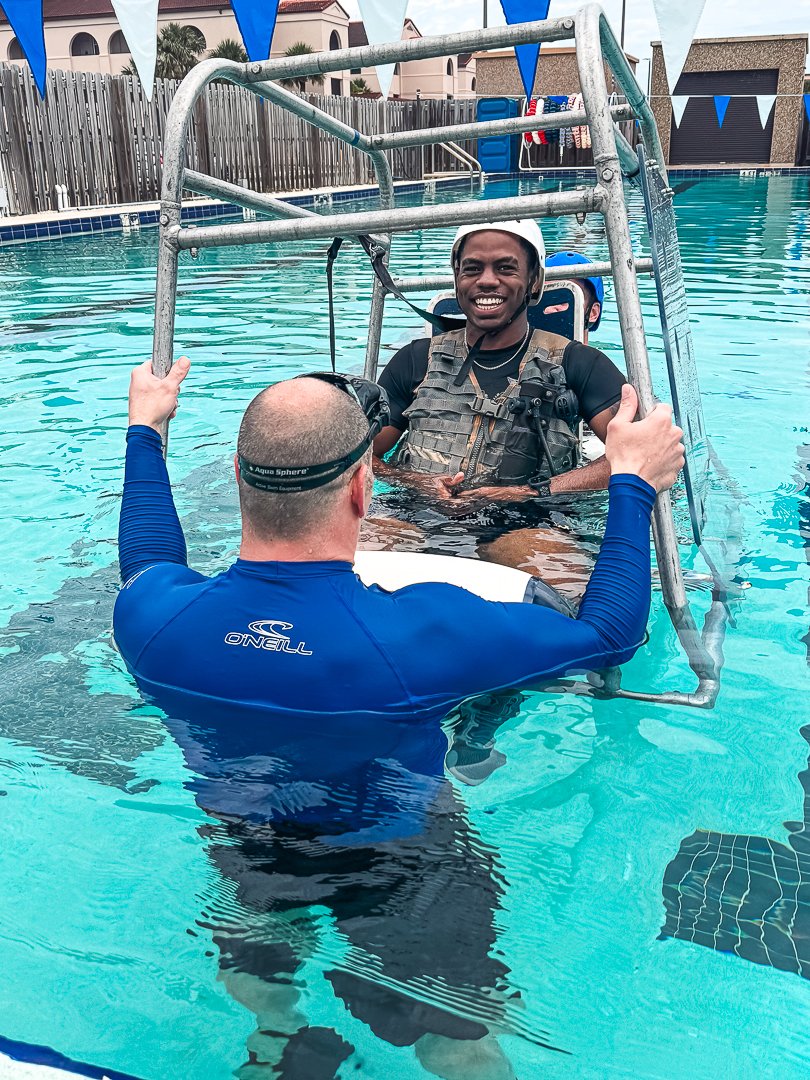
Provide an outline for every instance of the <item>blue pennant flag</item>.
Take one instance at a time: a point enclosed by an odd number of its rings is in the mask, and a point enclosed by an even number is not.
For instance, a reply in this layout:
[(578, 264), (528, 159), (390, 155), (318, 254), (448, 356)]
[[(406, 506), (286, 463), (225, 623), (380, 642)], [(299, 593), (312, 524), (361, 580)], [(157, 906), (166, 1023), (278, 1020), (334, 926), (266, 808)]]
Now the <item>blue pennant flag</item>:
[[(507, 25), (512, 25), (523, 22), (543, 20), (547, 18), (551, 0), (500, 0)], [(521, 78), (527, 99), (532, 97), (540, 49), (540, 44), (529, 44), (516, 47), (515, 52)]]
[(46, 56), (43, 23), (42, 0), (2, 0), (2, 7), (10, 25), (30, 66), (36, 84), (41, 96), (45, 96)]
[(271, 44), (275, 26), (279, 0), (231, 0), (231, 4), (249, 59), (258, 62), (267, 60), (270, 56)]
[(810, 94), (804, 94), (803, 96), (806, 114), (808, 121), (810, 121)]
[(730, 100), (730, 95), (715, 95), (714, 100), (715, 108), (719, 126), (721, 129), (723, 124), (726, 113)]

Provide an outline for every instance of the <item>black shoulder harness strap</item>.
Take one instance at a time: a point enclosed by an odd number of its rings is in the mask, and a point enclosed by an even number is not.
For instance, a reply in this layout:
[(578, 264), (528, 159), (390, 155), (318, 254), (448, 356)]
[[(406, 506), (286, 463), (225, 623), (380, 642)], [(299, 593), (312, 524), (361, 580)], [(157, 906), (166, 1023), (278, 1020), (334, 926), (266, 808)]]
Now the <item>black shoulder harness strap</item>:
[[(384, 250), (367, 234), (358, 234), (355, 239), (363, 247), (371, 262), (372, 269), (385, 290), (403, 301), (424, 320), (442, 333), (463, 328), (465, 324), (464, 318), (438, 315), (419, 307), (408, 300), (396, 286), (383, 260)], [(328, 290), (329, 316), (330, 356), (333, 371), (335, 371), (335, 331), (333, 289), (333, 266), (343, 242), (343, 238), (337, 236), (328, 249), (326, 269)]]

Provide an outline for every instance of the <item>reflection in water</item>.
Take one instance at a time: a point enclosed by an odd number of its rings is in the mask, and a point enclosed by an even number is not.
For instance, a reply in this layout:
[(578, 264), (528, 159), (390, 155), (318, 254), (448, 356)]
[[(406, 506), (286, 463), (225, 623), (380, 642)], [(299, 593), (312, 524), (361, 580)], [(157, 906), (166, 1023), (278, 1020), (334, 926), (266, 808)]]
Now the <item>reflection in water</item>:
[[(195, 792), (213, 821), (205, 830), (211, 860), (221, 874), (222, 894), (209, 904), (201, 920), (219, 946), (222, 978), (233, 996), (257, 1015), (257, 1030), (248, 1042), (248, 1059), (239, 1073), (241, 1080), (267, 1075), (329, 1077), (356, 1049), (333, 1029), (308, 1025), (301, 990), (310, 984), (313, 962), (347, 1010), (380, 1038), (397, 1047), (413, 1046), (422, 1065), (437, 1077), (506, 1080), (514, 1075), (493, 1034), (510, 1030), (547, 1047), (544, 1036), (522, 1030), (519, 997), (508, 985), (509, 968), (498, 958), (495, 927), (504, 887), (495, 853), (470, 826), (464, 807), (441, 772), (446, 742), (438, 725), (397, 723), (378, 718), (343, 716), (332, 726), (320, 716), (289, 716), (219, 705), (189, 710), (180, 695), (167, 706), (167, 722), (196, 772)], [(500, 720), (519, 709), (519, 696), (507, 695), (502, 702)], [(498, 709), (489, 701), (484, 727), (497, 723)], [(470, 705), (461, 714), (474, 726)]]
[[(785, 823), (790, 835), (786, 844), (759, 836), (733, 835), (698, 830), (682, 842), (677, 856), (666, 869), (663, 886), (666, 920), (660, 937), (676, 937), (723, 952), (730, 952), (755, 963), (770, 966), (810, 978), (810, 768), (799, 775), (805, 793), (803, 822)], [(810, 726), (800, 732), (810, 743)]]
[(152, 781), (133, 783), (138, 775), (131, 764), (143, 753), (159, 745), (165, 737), (160, 724), (147, 722), (141, 702), (118, 693), (88, 693), (88, 669), (95, 647), (113, 657), (103, 639), (109, 623), (109, 612), (118, 587), (117, 572), (110, 566), (87, 577), (68, 579), (49, 603), (33, 604), (13, 617), (0, 634), (0, 650), (10, 650), (0, 657), (0, 736), (31, 746), (74, 773), (133, 793), (150, 789)]
[[(810, 978), (810, 767), (798, 776), (804, 790), (804, 821), (785, 823), (789, 834), (786, 844), (760, 836), (737, 835), (698, 830), (681, 842), (679, 852), (666, 869), (662, 888), (667, 918), (660, 937), (676, 937), (761, 964)], [(800, 532), (807, 553), (810, 540), (808, 516), (809, 500), (806, 494), (799, 499)], [(800, 732), (810, 743), (810, 726)], [(803, 466), (807, 448), (799, 448)]]

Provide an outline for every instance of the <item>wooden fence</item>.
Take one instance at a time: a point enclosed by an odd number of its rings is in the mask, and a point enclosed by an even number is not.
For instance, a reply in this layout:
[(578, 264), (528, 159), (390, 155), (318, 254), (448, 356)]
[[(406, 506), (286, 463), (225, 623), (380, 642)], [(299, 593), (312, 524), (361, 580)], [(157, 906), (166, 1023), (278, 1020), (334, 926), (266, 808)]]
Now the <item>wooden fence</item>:
[[(57, 71), (48, 72), (46, 99), (40, 100), (28, 67), (0, 63), (0, 187), (5, 185), (11, 214), (28, 214), (57, 208), (55, 185), (66, 185), (69, 206), (102, 206), (159, 199), (162, 145), (167, 113), (178, 82), (157, 79), (152, 101), (148, 102), (137, 78)], [(194, 110), (187, 151), (187, 167), (232, 182), (245, 180), (254, 191), (277, 192), (371, 182), (374, 178), (367, 156), (241, 88), (225, 82), (210, 85)], [(354, 128), (369, 134), (475, 120), (475, 99), (384, 101), (353, 97), (309, 97), (312, 102)], [(394, 178), (420, 179), (424, 172), (456, 171), (461, 165), (442, 149), (415, 147), (389, 153)], [(475, 144), (461, 143), (470, 153)]]

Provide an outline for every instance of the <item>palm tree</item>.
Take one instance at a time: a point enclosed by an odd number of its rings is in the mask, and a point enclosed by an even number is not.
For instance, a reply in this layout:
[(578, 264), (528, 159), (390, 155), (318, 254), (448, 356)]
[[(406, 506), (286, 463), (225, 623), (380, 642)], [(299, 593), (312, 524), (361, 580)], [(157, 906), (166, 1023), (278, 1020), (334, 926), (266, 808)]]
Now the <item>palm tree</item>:
[[(288, 88), (296, 89), (301, 93), (305, 93), (307, 80), (316, 85), (322, 85), (324, 81), (323, 75), (317, 73), (308, 76), (304, 76), (280, 80), (280, 84)], [(284, 57), (292, 57), (313, 54), (315, 50), (309, 45), (303, 42), (297, 42), (290, 46), (284, 53)]]
[[(173, 22), (165, 26), (157, 36), (157, 55), (155, 73), (155, 78), (174, 79), (182, 79), (200, 61), (205, 45), (204, 37), (197, 28)], [(137, 75), (135, 64), (131, 61), (123, 70), (122, 74)]]
[(358, 77), (350, 81), (350, 94), (353, 96), (361, 96), (366, 94), (371, 90), (365, 79)]
[(247, 63), (249, 58), (241, 42), (231, 38), (226, 38), (215, 48), (208, 52), (209, 58), (230, 60), (239, 63)]

